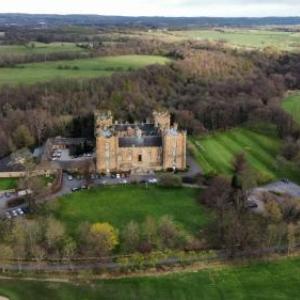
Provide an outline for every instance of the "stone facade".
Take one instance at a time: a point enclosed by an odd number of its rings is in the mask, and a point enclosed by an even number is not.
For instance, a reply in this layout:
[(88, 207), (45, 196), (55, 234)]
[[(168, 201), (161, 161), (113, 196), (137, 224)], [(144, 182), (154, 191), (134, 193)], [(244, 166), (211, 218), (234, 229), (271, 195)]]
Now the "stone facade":
[(102, 112), (96, 111), (95, 116), (96, 156), (97, 160), (97, 173), (121, 172), (142, 173), (147, 173), (150, 171), (169, 170), (167, 169), (185, 170), (186, 166), (186, 132), (178, 130), (177, 125), (171, 126), (170, 114), (167, 112), (153, 112), (153, 122), (129, 124), (120, 124), (117, 122), (113, 123), (112, 112)]

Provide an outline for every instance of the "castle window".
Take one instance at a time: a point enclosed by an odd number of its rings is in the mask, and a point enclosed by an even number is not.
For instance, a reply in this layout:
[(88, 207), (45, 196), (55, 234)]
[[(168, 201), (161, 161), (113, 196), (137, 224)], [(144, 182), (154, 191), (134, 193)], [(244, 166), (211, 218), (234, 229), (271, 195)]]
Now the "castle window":
[(140, 155), (142, 154), (138, 155), (138, 161), (141, 162), (142, 162), (142, 155)]

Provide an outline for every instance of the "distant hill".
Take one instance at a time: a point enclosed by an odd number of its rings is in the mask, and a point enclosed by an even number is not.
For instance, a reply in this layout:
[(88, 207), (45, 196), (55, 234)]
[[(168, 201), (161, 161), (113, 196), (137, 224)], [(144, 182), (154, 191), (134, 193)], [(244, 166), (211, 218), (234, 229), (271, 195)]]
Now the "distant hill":
[(189, 28), (198, 27), (226, 26), (243, 27), (255, 26), (278, 25), (296, 25), (300, 24), (300, 17), (276, 17), (254, 18), (228, 18), (206, 17), (130, 17), (112, 16), (90, 15), (41, 15), (19, 14), (0, 14), (0, 27), (13, 26), (26, 26), (49, 27), (65, 25), (105, 26), (151, 27), (158, 28), (170, 27), (168, 28), (185, 27)]

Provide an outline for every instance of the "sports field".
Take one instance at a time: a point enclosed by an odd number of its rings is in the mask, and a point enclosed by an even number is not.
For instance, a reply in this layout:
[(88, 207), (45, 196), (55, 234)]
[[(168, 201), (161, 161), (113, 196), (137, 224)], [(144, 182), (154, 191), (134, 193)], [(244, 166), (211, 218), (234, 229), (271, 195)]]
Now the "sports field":
[(248, 163), (258, 173), (258, 180), (262, 183), (283, 177), (287, 177), (294, 180), (299, 181), (299, 176), (294, 169), (281, 166), (275, 158), (279, 155), (282, 142), (271, 128), (264, 133), (251, 130), (244, 128), (237, 128), (223, 132), (219, 132), (198, 138), (190, 138), (191, 146), (197, 160), (205, 173), (214, 173), (226, 175), (230, 175), (232, 172), (232, 163), (235, 155), (242, 152), (245, 153)]
[(135, 55), (126, 55), (122, 56), (100, 57), (84, 59), (68, 60), (50, 62), (40, 63), (34, 63), (18, 65), (13, 68), (0, 68), (0, 85), (4, 85), (33, 84), (39, 82), (45, 82), (57, 79), (82, 78), (93, 78), (105, 76), (109, 76), (115, 72), (121, 72), (140, 68), (152, 64), (162, 64), (167, 63), (169, 59), (159, 56)]
[(300, 92), (297, 92), (297, 93), (287, 97), (287, 98), (282, 101), (282, 106), (285, 111), (291, 114), (296, 122), (300, 124)]
[(0, 178), (0, 191), (13, 189), (15, 188), (17, 184), (17, 180), (13, 178)]
[(149, 299), (162, 300), (170, 299), (177, 300), (228, 300), (286, 300), (299, 299), (300, 289), (300, 258), (286, 259), (275, 262), (258, 263), (247, 266), (239, 267), (225, 267), (217, 269), (210, 269), (196, 272), (186, 273), (177, 273), (165, 276), (153, 277), (143, 277), (96, 281), (89, 285), (79, 284), (47, 282), (12, 280), (0, 279), (0, 295), (7, 296), (11, 300), (26, 300), (30, 299), (57, 300), (91, 300), (95, 299), (108, 300), (119, 300), (123, 299), (138, 300), (151, 300)]
[(189, 231), (196, 232), (208, 219), (208, 215), (200, 205), (196, 201), (196, 197), (199, 193), (198, 189), (180, 188), (176, 189), (161, 188), (153, 186), (148, 187), (136, 185), (124, 186), (101, 187), (85, 191), (73, 193), (65, 196), (59, 199), (54, 211), (55, 216), (67, 225), (70, 232), (76, 230), (81, 222), (108, 222), (120, 230), (128, 223), (132, 220), (142, 223), (148, 215), (157, 219), (164, 215), (169, 215), (173, 217), (175, 221), (179, 223)]

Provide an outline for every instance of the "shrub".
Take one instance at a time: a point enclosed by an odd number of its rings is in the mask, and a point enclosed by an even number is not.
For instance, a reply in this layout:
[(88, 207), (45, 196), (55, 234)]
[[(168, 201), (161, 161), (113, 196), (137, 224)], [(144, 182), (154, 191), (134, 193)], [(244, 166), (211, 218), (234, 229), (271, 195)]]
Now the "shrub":
[(163, 187), (180, 187), (182, 186), (182, 182), (181, 177), (171, 174), (163, 174), (162, 176), (161, 174), (159, 181), (159, 185)]

